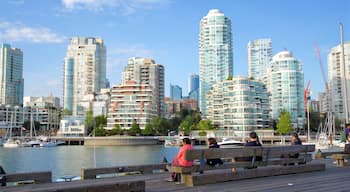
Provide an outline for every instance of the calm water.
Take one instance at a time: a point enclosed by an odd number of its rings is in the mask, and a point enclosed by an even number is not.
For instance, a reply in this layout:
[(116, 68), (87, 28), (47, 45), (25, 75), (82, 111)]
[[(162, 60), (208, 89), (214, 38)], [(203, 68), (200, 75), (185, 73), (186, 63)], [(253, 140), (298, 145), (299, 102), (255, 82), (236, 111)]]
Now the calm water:
[(52, 171), (53, 177), (54, 180), (65, 175), (80, 175), (80, 169), (83, 167), (87, 168), (129, 165), (152, 164), (161, 162), (165, 156), (169, 162), (176, 154), (179, 148), (165, 148), (161, 145), (152, 145), (148, 146), (109, 146), (97, 147), (75, 146), (62, 146), (47, 148), (4, 148), (0, 147), (0, 165), (4, 168), (7, 173), (22, 172), (47, 171)]

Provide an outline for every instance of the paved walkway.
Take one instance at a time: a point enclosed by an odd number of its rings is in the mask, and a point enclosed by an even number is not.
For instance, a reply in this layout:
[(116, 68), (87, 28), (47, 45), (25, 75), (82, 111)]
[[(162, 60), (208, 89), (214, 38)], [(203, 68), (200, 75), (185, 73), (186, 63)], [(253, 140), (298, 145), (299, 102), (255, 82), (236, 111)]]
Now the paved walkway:
[(173, 183), (165, 182), (158, 174), (158, 178), (152, 178), (146, 179), (146, 192), (186, 191), (195, 192), (220, 191), (253, 192), (251, 191), (268, 192), (284, 192), (288, 191), (307, 192), (350, 192), (350, 167), (339, 168), (335, 166), (330, 158), (325, 160), (320, 160), (321, 162), (325, 162), (327, 166), (326, 171), (307, 173), (286, 175), (251, 179), (213, 184), (193, 187), (193, 188)]

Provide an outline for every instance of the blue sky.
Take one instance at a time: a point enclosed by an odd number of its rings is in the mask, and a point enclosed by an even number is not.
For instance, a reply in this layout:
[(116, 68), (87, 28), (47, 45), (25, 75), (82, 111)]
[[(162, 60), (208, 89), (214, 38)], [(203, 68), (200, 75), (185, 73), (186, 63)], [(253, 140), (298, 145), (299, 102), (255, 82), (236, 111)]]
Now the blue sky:
[(324, 85), (317, 57), (314, 50), (314, 44), (317, 43), (320, 49), (325, 69), (327, 73), (327, 55), (331, 49), (339, 43), (339, 22), (343, 22), (345, 40), (350, 40), (350, 1), (344, 0), (217, 0), (48, 0), (1, 0), (0, 5), (0, 42), (10, 43), (12, 47), (16, 47), (22, 49), (24, 53), (24, 64), (25, 96), (46, 96), (51, 93), (55, 96), (62, 97), (62, 84), (63, 62), (69, 40), (72, 36), (85, 36), (100, 37), (104, 39), (107, 50), (107, 77), (113, 85), (120, 83), (121, 73), (129, 57), (135, 56), (152, 58), (165, 67), (165, 81), (166, 95), (169, 95), (170, 83), (180, 85), (183, 89), (183, 94), (187, 95), (187, 80), (190, 73), (199, 73), (198, 55), (198, 36), (200, 19), (207, 14), (210, 9), (219, 9), (231, 19), (232, 24), (234, 61), (233, 66), (235, 75), (247, 75), (247, 43), (257, 38), (272, 38), (274, 54), (286, 49), (292, 51), (295, 57), (302, 61), (305, 75), (305, 83), (311, 79), (312, 97), (316, 98), (318, 91), (324, 90)]

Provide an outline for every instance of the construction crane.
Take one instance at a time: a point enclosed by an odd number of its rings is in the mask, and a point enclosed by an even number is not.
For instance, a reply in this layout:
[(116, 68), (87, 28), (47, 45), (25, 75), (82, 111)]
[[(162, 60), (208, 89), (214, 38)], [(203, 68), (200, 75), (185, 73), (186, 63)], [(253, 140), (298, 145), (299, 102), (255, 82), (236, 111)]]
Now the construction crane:
[(310, 98), (309, 99), (310, 93), (310, 80), (308, 80), (306, 88), (304, 90), (304, 104), (305, 110), (307, 107), (307, 102)]
[(307, 140), (309, 143), (310, 139), (310, 114), (309, 107), (310, 91), (310, 80), (308, 80), (306, 88), (304, 90), (304, 108), (307, 113), (307, 123), (308, 129)]
[(331, 102), (330, 91), (327, 82), (326, 76), (324, 70), (323, 64), (319, 49), (316, 43), (315, 46), (315, 51), (317, 55), (322, 74), (322, 76), (325, 86), (325, 95), (327, 102), (327, 115), (326, 117), (324, 126), (320, 125), (317, 135), (316, 139), (318, 143), (328, 144), (325, 141), (329, 139), (329, 144), (332, 145), (333, 143), (333, 138), (335, 131), (335, 124), (333, 114), (331, 111)]

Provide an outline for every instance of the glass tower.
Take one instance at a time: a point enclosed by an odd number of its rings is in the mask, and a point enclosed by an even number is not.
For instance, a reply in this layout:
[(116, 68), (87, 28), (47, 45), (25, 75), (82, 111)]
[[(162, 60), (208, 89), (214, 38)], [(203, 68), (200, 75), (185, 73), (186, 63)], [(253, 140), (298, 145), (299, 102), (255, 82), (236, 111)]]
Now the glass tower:
[(302, 67), (302, 63), (294, 57), (290, 51), (282, 51), (275, 55), (273, 58), (268, 71), (269, 82), (268, 87), (271, 97), (272, 119), (277, 120), (279, 119), (279, 115), (282, 110), (289, 112), (291, 115), (291, 119), (293, 128), (302, 128), (304, 123), (304, 98), (303, 94), (304, 90), (304, 75)]
[(180, 86), (176, 85), (170, 85), (170, 98), (173, 100), (181, 100), (182, 98), (182, 88)]
[(248, 42), (248, 73), (250, 78), (253, 78), (257, 80), (263, 81), (265, 77), (267, 68), (272, 58), (272, 43), (271, 39), (257, 39), (252, 42)]
[(9, 105), (22, 105), (23, 103), (24, 82), (23, 75), (23, 53), (20, 49), (16, 48), (11, 48), (10, 44), (3, 44), (0, 48), (0, 84), (1, 82), (0, 91), (0, 104)]
[(200, 92), (199, 96), (200, 98), (199, 103), (201, 112), (205, 117), (207, 105), (206, 96), (208, 92), (212, 87), (214, 83), (222, 81), (226, 79), (233, 74), (232, 57), (233, 59), (232, 48), (232, 42), (231, 23), (230, 19), (217, 9), (214, 9), (209, 11), (208, 15), (201, 19), (200, 23), (199, 46), (199, 54), (200, 76)]

